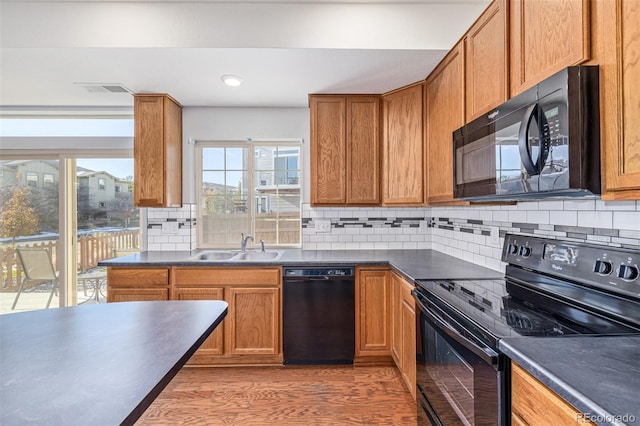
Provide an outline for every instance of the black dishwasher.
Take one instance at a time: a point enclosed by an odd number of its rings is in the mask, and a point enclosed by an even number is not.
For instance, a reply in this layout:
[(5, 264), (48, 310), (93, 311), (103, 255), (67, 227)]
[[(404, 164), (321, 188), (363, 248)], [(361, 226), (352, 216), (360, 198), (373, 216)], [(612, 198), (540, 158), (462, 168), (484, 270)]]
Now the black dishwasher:
[(316, 268), (283, 268), (283, 342), (284, 364), (352, 364), (355, 350), (355, 284), (353, 267), (320, 267)]

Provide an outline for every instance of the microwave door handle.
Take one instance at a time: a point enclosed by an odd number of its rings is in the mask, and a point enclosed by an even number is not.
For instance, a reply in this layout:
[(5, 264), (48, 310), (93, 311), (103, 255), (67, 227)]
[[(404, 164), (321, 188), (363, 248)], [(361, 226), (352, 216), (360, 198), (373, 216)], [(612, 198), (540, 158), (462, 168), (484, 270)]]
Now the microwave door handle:
[(532, 159), (528, 144), (528, 135), (532, 120), (534, 119), (538, 111), (538, 104), (533, 104), (527, 108), (520, 125), (518, 137), (518, 143), (521, 162), (528, 174), (531, 176), (537, 175), (538, 171)]

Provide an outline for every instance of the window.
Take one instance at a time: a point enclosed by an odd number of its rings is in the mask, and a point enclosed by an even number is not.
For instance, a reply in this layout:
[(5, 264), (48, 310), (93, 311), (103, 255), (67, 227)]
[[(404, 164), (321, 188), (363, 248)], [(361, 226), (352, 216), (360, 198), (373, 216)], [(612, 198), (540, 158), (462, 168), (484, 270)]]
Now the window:
[(114, 191), (117, 193), (121, 192), (121, 185), (116, 184), (114, 187)]
[(46, 188), (52, 188), (54, 185), (54, 175), (49, 173), (44, 173), (43, 176), (43, 187)]
[(238, 247), (242, 233), (254, 235), (255, 241), (264, 240), (266, 244), (274, 246), (299, 246), (301, 242), (301, 201), (300, 162), (301, 150), (300, 143), (265, 143), (255, 142), (238, 144), (208, 143), (200, 142), (198, 146), (198, 173), (199, 179), (198, 206), (199, 247)]
[(34, 172), (27, 172), (26, 175), (26, 180), (27, 186), (32, 187), (38, 187), (38, 174)]
[(102, 178), (99, 178), (98, 181), (98, 189), (101, 190), (106, 190), (106, 179)]

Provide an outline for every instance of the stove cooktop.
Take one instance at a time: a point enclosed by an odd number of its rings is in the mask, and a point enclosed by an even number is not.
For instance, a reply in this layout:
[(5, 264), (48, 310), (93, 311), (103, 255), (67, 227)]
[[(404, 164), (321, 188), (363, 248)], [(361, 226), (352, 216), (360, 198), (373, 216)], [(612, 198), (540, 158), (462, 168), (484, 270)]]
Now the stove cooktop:
[[(640, 322), (640, 304), (636, 301), (620, 298), (616, 298), (593, 289), (584, 289), (566, 282), (556, 281), (547, 277), (537, 276), (538, 286), (530, 286), (523, 282), (509, 278), (490, 280), (418, 280), (417, 285), (422, 289), (421, 294), (438, 307), (454, 317), (467, 328), (474, 330), (474, 333), (484, 336), (484, 341), (496, 348), (499, 338), (529, 336), (542, 336), (549, 337), (582, 334), (593, 334), (602, 335), (640, 333), (640, 328), (634, 327), (634, 321)], [(602, 312), (596, 304), (606, 299), (611, 311)], [(530, 275), (530, 272), (524, 271), (520, 275)]]

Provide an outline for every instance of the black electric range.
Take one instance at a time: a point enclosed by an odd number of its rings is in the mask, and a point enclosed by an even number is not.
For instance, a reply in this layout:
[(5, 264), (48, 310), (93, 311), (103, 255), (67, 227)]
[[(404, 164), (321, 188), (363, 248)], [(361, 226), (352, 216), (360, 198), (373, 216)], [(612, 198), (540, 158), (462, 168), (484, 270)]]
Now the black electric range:
[(500, 338), (526, 336), (612, 335), (640, 333), (640, 251), (561, 240), (506, 234), (501, 260), (508, 263), (504, 279), (418, 280), (414, 295), (419, 313), (417, 317), (417, 388), (421, 424), (442, 425), (472, 424), (477, 425), (509, 425), (509, 372), (508, 359), (497, 350)]

